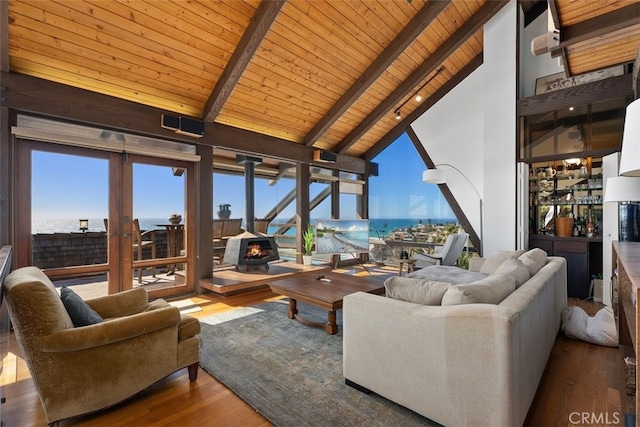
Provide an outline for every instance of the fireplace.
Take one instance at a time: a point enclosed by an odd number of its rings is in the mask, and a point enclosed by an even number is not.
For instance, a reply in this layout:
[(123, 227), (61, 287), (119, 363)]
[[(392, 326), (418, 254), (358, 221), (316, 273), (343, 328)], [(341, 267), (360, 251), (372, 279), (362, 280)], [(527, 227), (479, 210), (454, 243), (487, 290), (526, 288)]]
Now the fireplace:
[(279, 259), (278, 250), (274, 238), (260, 233), (246, 232), (230, 238), (227, 243), (225, 252), (223, 262), (236, 265), (237, 269), (241, 271), (262, 270), (268, 269), (268, 262)]
[(254, 202), (254, 175), (255, 163), (261, 162), (261, 159), (247, 156), (238, 156), (237, 161), (244, 164), (245, 178), (246, 212), (246, 232), (230, 238), (227, 242), (223, 259), (223, 263), (236, 265), (236, 269), (240, 271), (265, 270), (268, 269), (268, 262), (278, 260), (279, 256), (277, 246), (273, 237), (260, 233), (256, 233), (254, 227), (255, 223)]

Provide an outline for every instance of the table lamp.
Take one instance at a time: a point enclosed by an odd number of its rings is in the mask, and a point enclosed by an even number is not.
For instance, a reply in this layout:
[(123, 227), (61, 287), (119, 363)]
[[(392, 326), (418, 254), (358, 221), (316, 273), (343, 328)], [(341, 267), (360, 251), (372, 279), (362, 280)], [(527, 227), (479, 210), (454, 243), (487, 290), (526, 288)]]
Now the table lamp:
[(626, 111), (619, 171), (619, 175), (631, 177), (640, 177), (640, 98), (628, 105)]

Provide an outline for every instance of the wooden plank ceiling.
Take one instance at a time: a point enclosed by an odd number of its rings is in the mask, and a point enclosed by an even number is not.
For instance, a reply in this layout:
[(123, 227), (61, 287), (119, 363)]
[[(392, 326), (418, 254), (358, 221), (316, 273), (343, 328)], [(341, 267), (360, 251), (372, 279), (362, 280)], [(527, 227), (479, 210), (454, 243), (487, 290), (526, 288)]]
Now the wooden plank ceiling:
[[(359, 158), (407, 123), (406, 119), (420, 112), (482, 62), (482, 25), (504, 5), (506, 1), (384, 0), (376, 1), (230, 0), (214, 1), (8, 0), (8, 45), (10, 72), (28, 75), (136, 102), (185, 115)], [(612, 35), (592, 28), (621, 9), (637, 6), (637, 1), (612, 0), (584, 1), (556, 0), (554, 6), (563, 30), (572, 28), (576, 36), (561, 46), (568, 57), (571, 73), (581, 73), (634, 60), (640, 35), (638, 24), (609, 25)], [(412, 99), (417, 92), (424, 98), (420, 103)]]

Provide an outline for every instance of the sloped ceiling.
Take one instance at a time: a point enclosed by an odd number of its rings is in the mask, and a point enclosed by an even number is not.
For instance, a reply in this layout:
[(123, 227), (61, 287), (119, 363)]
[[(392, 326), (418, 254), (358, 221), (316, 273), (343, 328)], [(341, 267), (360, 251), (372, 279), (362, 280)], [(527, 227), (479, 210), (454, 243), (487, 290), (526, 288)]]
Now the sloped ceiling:
[[(8, 25), (3, 30), (8, 40), (2, 48), (9, 61), (8, 71), (81, 88), (239, 129), (249, 130), (287, 141), (357, 157), (379, 147), (388, 135), (409, 124), (405, 120), (427, 108), (482, 62), (482, 26), (507, 2), (503, 1), (388, 0), (372, 1), (235, 0), (215, 1), (10, 0), (3, 8)], [(571, 75), (634, 61), (640, 39), (638, 2), (625, 0), (557, 0), (550, 4), (563, 38), (554, 54), (564, 56)], [(541, 6), (535, 0), (522, 3), (527, 10)], [(413, 97), (419, 93), (423, 100), (417, 103)]]

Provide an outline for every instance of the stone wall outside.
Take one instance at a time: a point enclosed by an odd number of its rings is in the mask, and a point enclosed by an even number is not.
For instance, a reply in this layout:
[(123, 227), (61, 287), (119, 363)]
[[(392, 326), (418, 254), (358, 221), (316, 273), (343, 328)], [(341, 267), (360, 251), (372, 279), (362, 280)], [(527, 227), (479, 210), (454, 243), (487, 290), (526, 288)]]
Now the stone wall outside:
[[(72, 233), (45, 233), (32, 235), (32, 264), (43, 269), (107, 263), (107, 236), (105, 232), (74, 232)], [(160, 230), (155, 232), (156, 250), (156, 258), (166, 257), (167, 249), (166, 231)], [(151, 249), (148, 245), (143, 252), (143, 259), (151, 259)]]

